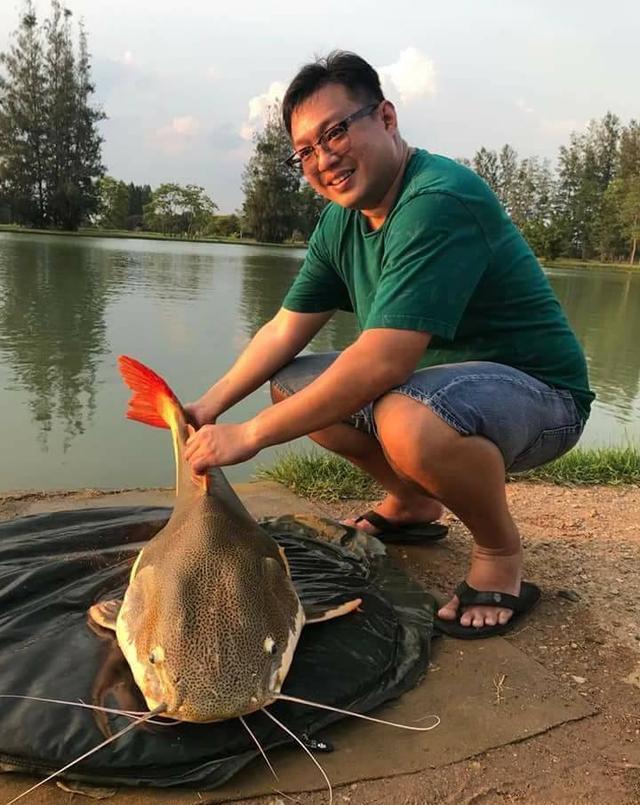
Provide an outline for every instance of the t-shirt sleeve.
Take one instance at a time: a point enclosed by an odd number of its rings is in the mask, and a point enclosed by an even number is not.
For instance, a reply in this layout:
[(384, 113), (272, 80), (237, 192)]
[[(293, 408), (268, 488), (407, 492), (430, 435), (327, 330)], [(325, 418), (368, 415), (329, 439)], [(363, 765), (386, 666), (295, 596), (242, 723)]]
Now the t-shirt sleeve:
[(339, 309), (351, 311), (352, 307), (347, 288), (335, 268), (325, 237), (326, 216), (326, 208), (310, 239), (306, 256), (298, 273), (283, 302), (283, 308), (295, 312), (320, 312)]
[(385, 237), (385, 252), (380, 279), (364, 328), (386, 328), (419, 330), (448, 339), (453, 338), (469, 301), (489, 262), (490, 252), (484, 234), (474, 216), (460, 200), (450, 194), (430, 192), (415, 196), (396, 210)]

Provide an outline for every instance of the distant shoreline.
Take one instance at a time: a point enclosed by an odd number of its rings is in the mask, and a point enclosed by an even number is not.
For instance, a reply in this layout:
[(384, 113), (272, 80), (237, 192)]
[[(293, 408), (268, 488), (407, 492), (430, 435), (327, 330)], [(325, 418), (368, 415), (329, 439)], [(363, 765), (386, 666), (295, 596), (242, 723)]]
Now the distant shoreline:
[[(142, 240), (156, 240), (174, 242), (205, 243), (275, 247), (286, 249), (304, 249), (309, 244), (305, 241), (280, 243), (258, 241), (250, 238), (196, 237), (166, 235), (161, 233), (149, 232), (138, 232), (126, 230), (115, 230), (81, 229), (77, 231), (71, 231), (28, 228), (10, 224), (0, 224), (0, 232), (14, 233), (26, 235), (47, 235)], [(543, 266), (551, 268), (610, 268), (635, 271), (640, 270), (640, 263), (631, 264), (627, 262), (605, 262), (594, 260), (582, 260), (567, 258), (561, 258), (553, 260), (537, 256)]]
[(39, 235), (70, 236), (90, 238), (101, 238), (147, 240), (157, 240), (173, 242), (210, 243), (274, 247), (289, 249), (294, 248), (307, 248), (307, 241), (279, 243), (258, 241), (248, 238), (200, 237), (177, 236), (151, 232), (139, 232), (127, 230), (115, 230), (81, 229), (77, 231), (71, 231), (51, 229), (40, 229), (23, 227), (9, 224), (0, 224), (0, 232), (13, 233), (25, 235)]

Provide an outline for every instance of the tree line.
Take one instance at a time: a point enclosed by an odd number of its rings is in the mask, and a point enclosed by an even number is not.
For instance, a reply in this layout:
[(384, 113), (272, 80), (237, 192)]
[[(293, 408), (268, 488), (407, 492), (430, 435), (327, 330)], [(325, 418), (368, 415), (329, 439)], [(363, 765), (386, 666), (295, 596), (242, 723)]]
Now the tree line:
[[(254, 137), (254, 148), (241, 177), (244, 199), (241, 209), (231, 215), (219, 215), (217, 205), (198, 184), (163, 183), (156, 188), (128, 183), (104, 174), (98, 126), (106, 114), (92, 103), (93, 87), (86, 33), (81, 23), (74, 44), (70, 12), (57, 0), (52, 0), (48, 19), (37, 20), (32, 0), (25, 0), (19, 23), (7, 52), (0, 54), (0, 222), (73, 230), (82, 225), (111, 229), (145, 230), (192, 237), (245, 237), (267, 242), (304, 241), (309, 237), (325, 204), (296, 171), (284, 163), (292, 148), (276, 105), (268, 111), (265, 127)], [(509, 143), (497, 150), (481, 147), (471, 159), (459, 159), (486, 180), (538, 255), (550, 258), (560, 257), (635, 262), (640, 231), (640, 123), (632, 119), (626, 126), (610, 111), (600, 120), (593, 120), (584, 132), (571, 134), (569, 143), (560, 148), (555, 170), (548, 161), (533, 157), (521, 158)]]
[(552, 170), (548, 160), (541, 161), (537, 157), (520, 159), (514, 149), (506, 143), (499, 151), (481, 148), (471, 160), (460, 160), (475, 170), (493, 189), (536, 253), (551, 258), (560, 257), (634, 262), (638, 253), (637, 247), (640, 236), (640, 123), (632, 119), (626, 127), (615, 114), (609, 112), (600, 120), (592, 120), (584, 132), (571, 134), (569, 144), (560, 148), (556, 171)]
[(0, 54), (0, 198), (5, 218), (33, 226), (75, 229), (96, 210), (98, 201), (96, 178), (102, 174), (101, 151), (102, 139), (96, 127), (105, 114), (90, 101), (95, 88), (92, 83), (86, 32), (80, 23), (76, 44), (73, 39), (70, 12), (57, 0), (52, 0), (49, 17), (39, 23), (31, 0), (26, 0), (19, 25), (7, 52)]

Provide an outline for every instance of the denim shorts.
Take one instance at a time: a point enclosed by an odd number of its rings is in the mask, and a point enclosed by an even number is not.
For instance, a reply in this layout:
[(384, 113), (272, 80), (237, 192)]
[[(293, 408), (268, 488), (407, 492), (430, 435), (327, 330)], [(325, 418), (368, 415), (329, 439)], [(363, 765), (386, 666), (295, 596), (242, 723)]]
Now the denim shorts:
[[(524, 471), (547, 463), (571, 449), (578, 441), (585, 425), (568, 390), (555, 388), (515, 368), (492, 362), (465, 362), (437, 366), (418, 370), (402, 385), (390, 389), (388, 393), (403, 394), (425, 405), (455, 430), (464, 436), (479, 435), (491, 440), (501, 451), (508, 472)], [(339, 352), (299, 356), (277, 373), (270, 382), (284, 394), (290, 395), (305, 387), (330, 366)], [(358, 429), (377, 437), (374, 409), (375, 400), (344, 420)]]

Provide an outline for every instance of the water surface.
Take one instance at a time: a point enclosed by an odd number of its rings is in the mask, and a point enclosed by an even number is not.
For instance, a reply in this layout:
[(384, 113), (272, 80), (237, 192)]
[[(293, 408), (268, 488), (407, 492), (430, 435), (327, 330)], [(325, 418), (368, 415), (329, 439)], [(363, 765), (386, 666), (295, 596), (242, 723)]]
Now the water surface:
[[(173, 476), (172, 456), (167, 432), (123, 420), (128, 394), (116, 370), (116, 356), (129, 353), (165, 375), (183, 401), (194, 399), (230, 366), (254, 332), (276, 312), (305, 254), (301, 250), (232, 245), (26, 235), (0, 233), (0, 438), (3, 460), (0, 464), (0, 490), (87, 487), (113, 488), (170, 484)], [(617, 444), (640, 436), (640, 273), (595, 269), (549, 269), (550, 278), (585, 348), (597, 401), (582, 444)], [(313, 352), (344, 348), (357, 335), (352, 315), (339, 313), (310, 345)], [(243, 421), (269, 403), (266, 386), (224, 416), (223, 421)], [(255, 461), (227, 470), (233, 480), (247, 479), (255, 468)], [(270, 464), (278, 447), (259, 454), (257, 463)]]

